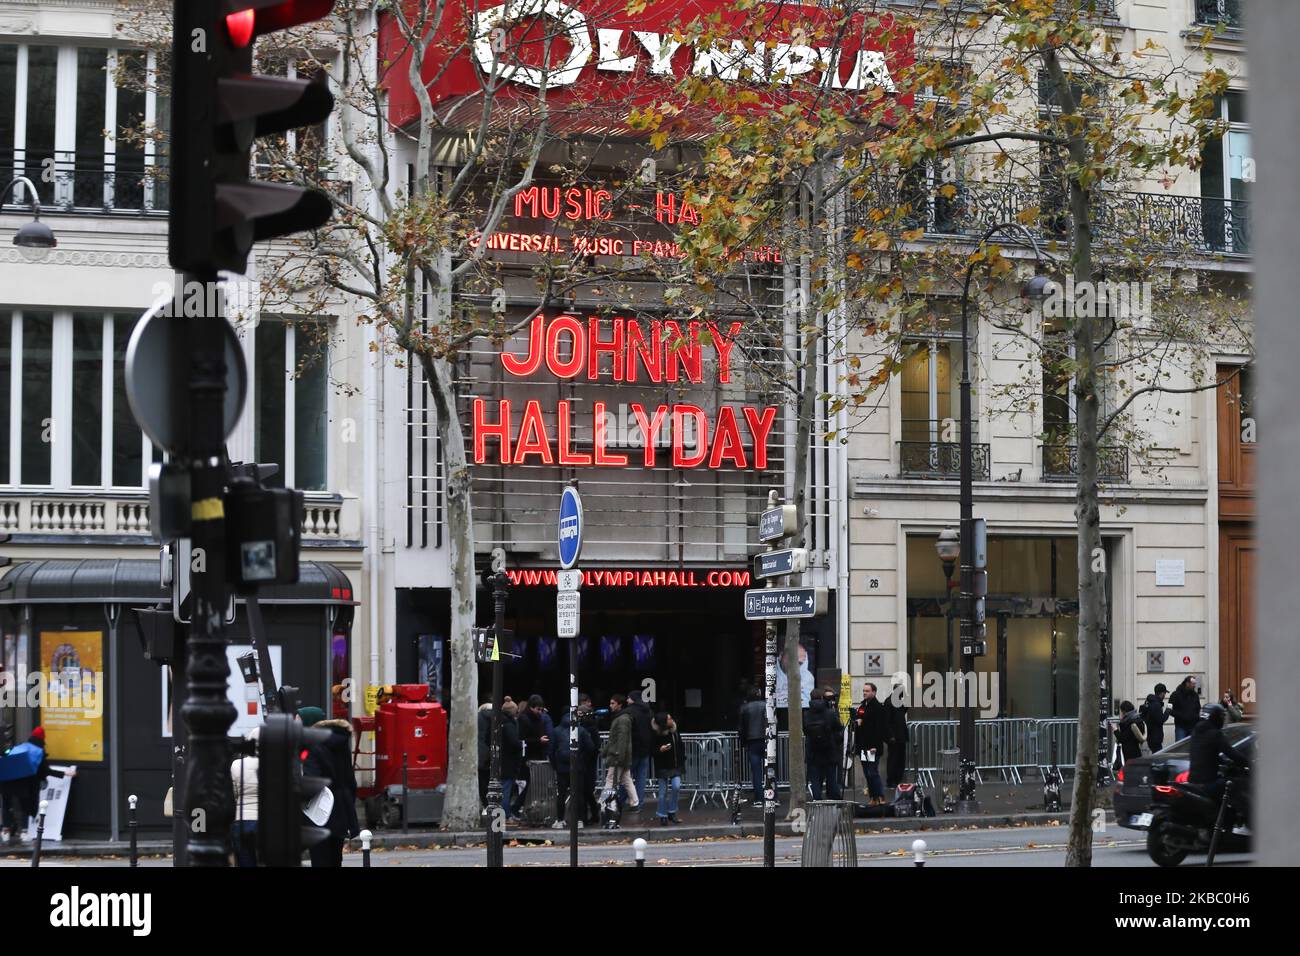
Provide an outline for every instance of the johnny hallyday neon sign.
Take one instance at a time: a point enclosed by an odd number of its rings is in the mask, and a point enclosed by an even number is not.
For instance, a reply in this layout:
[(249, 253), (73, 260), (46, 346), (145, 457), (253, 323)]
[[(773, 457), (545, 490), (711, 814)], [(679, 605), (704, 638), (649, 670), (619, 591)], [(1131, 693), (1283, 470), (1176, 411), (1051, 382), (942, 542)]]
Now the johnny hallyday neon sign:
[[(768, 443), (778, 408), (722, 405), (712, 418), (698, 405), (683, 403), (650, 407), (631, 402), (630, 410), (641, 435), (639, 456), (610, 450), (610, 413), (605, 402), (591, 402), (591, 451), (577, 449), (574, 439), (575, 407), (568, 399), (556, 403), (554, 437), (548, 429), (540, 400), (527, 400), (517, 430), (512, 421), (512, 401), (476, 398), (472, 402), (473, 457), (476, 464), (489, 464), (487, 441), (494, 438), (498, 447), (493, 464), (625, 467), (667, 465), (659, 456), (659, 436), (667, 426), (671, 431), (671, 466), (677, 468), (729, 468), (763, 470), (768, 466)], [(538, 373), (544, 365), (557, 379), (599, 380), (603, 370), (602, 356), (608, 355), (614, 382), (703, 383), (705, 343), (700, 332), (707, 327), (707, 344), (716, 352), (717, 381), (722, 385), (731, 381), (731, 353), (742, 324), (734, 321), (725, 332), (714, 323), (663, 321), (642, 322), (631, 318), (598, 319), (559, 315), (548, 322), (540, 315), (530, 322), (528, 349), (522, 356), (503, 350), (500, 361), (507, 375), (523, 379)], [(608, 323), (609, 337), (601, 337), (602, 322)]]

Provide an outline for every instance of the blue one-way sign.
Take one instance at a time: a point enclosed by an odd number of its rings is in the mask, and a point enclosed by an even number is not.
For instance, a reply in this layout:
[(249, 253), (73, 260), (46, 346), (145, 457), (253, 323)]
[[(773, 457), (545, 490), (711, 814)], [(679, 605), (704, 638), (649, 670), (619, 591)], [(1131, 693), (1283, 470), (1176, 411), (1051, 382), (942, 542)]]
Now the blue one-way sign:
[(827, 613), (828, 589), (819, 587), (791, 587), (787, 588), (772, 588), (752, 589), (745, 591), (745, 619), (752, 620), (799, 618), (809, 618)]

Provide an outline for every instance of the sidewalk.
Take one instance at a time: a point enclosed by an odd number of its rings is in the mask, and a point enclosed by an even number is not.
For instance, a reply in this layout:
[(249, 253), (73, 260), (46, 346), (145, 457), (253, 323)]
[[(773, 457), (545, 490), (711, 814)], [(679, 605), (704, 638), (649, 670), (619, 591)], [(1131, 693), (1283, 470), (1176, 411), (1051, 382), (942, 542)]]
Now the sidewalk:
[[(1042, 810), (1041, 782), (1030, 779), (1019, 785), (987, 780), (977, 793), (982, 811), (980, 815), (960, 816), (940, 812), (933, 818), (856, 818), (855, 832), (864, 833), (1044, 825), (1068, 823), (1069, 789), (1067, 783), (1063, 813), (1047, 813)], [(651, 798), (640, 813), (624, 812), (621, 829), (611, 831), (589, 826), (580, 831), (581, 844), (627, 843), (639, 837), (653, 843), (691, 840), (756, 838), (763, 835), (762, 807), (743, 806), (738, 824), (732, 824), (729, 811), (700, 799), (692, 812), (689, 797), (682, 800), (678, 826), (659, 826)], [(408, 832), (382, 830), (375, 832), (371, 847), (390, 849), (420, 849), (483, 845), (483, 831), (445, 831), (414, 827)], [(56, 843), (46, 842), (42, 848), (42, 857), (126, 857), (129, 852), (129, 843), (71, 839)], [(506, 844), (512, 842), (568, 844), (568, 830), (511, 826), (505, 833)], [(140, 856), (170, 855), (171, 840), (143, 839), (137, 843)], [(778, 836), (796, 836), (790, 823), (784, 822), (786, 801), (778, 808), (776, 832)], [(0, 857), (31, 857), (30, 843), (13, 847), (0, 847)], [(1109, 787), (1101, 792), (1099, 805), (1109, 808)], [(352, 840), (351, 848), (360, 849), (360, 841)], [(1108, 809), (1107, 820), (1114, 821)]]

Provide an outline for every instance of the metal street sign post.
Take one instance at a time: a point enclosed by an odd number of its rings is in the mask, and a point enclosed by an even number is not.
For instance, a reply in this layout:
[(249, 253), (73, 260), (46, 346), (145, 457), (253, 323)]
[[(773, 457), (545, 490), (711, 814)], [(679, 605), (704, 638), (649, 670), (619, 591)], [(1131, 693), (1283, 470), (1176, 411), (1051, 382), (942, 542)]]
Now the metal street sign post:
[(575, 482), (563, 489), (560, 504), (557, 547), (561, 568), (557, 574), (557, 637), (569, 639), (569, 791), (566, 808), (568, 816), (571, 867), (578, 867), (578, 834), (579, 812), (585, 812), (585, 800), (579, 799), (582, 789), (579, 761), (578, 690), (578, 637), (580, 626), (582, 572), (575, 567), (581, 553), (584, 523), (581, 497)]
[(754, 563), (754, 577), (759, 580), (796, 573), (801, 574), (806, 572), (808, 554), (806, 549), (797, 548), (763, 552), (756, 556)]
[(750, 620), (809, 618), (825, 614), (828, 602), (827, 588), (815, 587), (770, 588), (750, 589), (745, 592), (745, 619)]

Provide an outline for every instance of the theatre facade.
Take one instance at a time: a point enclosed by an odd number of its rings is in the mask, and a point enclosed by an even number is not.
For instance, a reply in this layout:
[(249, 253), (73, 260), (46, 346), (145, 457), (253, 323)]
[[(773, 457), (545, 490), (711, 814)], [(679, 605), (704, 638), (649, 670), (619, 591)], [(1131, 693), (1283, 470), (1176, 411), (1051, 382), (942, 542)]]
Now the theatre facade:
[[(560, 490), (576, 482), (584, 503), (583, 590), (578, 682), (602, 707), (610, 693), (644, 687), (688, 732), (732, 728), (745, 689), (762, 681), (763, 628), (743, 619), (743, 592), (751, 583), (757, 519), (771, 489), (791, 501), (799, 338), (791, 302), (810, 293), (810, 276), (773, 244), (738, 250), (709, 301), (689, 305), (668, 293), (683, 254), (680, 231), (700, 221), (701, 210), (673, 178), (692, 159), (689, 143), (657, 149), (621, 123), (631, 107), (693, 70), (733, 83), (779, 70), (793, 82), (826, 78), (835, 90), (893, 89), (889, 70), (906, 51), (870, 41), (840, 46), (837, 55), (793, 40), (737, 59), (733, 46), (696, 49), (671, 39), (679, 4), (651, 4), (640, 14), (598, 3), (546, 4), (544, 15), (561, 28), (550, 55), (563, 60), (546, 95), (565, 134), (546, 147), (527, 186), (512, 195), (491, 235), (470, 235), (469, 247), (484, 254), (478, 281), (459, 286), (451, 308), (497, 334), (475, 338), (456, 355), (458, 409), (472, 474), (475, 559), (481, 570), (497, 547), (505, 551), (508, 576), (506, 692), (516, 698), (536, 691), (555, 704), (567, 698), (567, 647), (556, 636), (554, 575)], [(444, 510), (445, 472), (433, 404), (418, 366), (383, 372), (382, 496), (385, 674), (399, 680), (449, 681), (449, 545)], [(809, 471), (808, 528), (809, 569), (803, 583), (831, 589), (830, 613), (799, 624), (804, 695), (815, 679), (838, 686), (848, 647), (846, 448), (825, 442), (827, 404), (819, 400)], [(431, 97), (451, 119), (478, 119), (476, 70), (491, 72), (488, 30), (465, 63), (424, 69)], [(504, 101), (522, 104), (537, 93), (526, 37), (499, 64)], [(418, 103), (406, 84), (402, 45), (394, 41), (389, 120), (398, 128), (419, 120)], [(595, 278), (549, 294), (538, 292), (539, 265), (562, 256), (581, 264)], [(453, 131), (432, 144), (435, 165), (454, 176), (462, 142)], [(836, 392), (835, 374), (819, 362), (817, 394)], [(507, 15), (494, 7), (478, 17), (485, 30)], [(485, 624), (492, 604), (480, 590), (479, 617)], [(525, 4), (508, 8), (513, 17), (543, 8)], [(726, 5), (700, 2), (704, 14)]]

